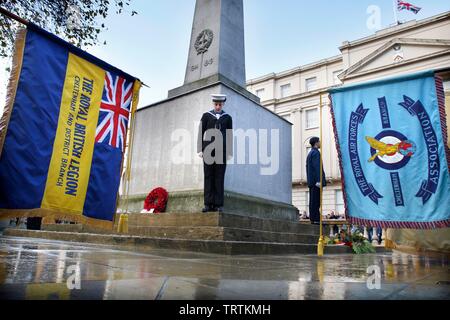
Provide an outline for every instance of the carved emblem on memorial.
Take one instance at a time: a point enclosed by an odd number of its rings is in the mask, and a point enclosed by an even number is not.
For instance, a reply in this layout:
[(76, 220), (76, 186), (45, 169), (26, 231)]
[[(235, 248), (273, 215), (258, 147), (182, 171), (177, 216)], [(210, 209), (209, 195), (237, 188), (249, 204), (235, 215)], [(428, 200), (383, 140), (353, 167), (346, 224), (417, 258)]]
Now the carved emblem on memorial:
[(194, 45), (198, 55), (202, 54), (208, 51), (208, 50), (212, 43), (214, 36), (214, 35), (213, 31), (209, 29), (205, 29), (198, 35)]

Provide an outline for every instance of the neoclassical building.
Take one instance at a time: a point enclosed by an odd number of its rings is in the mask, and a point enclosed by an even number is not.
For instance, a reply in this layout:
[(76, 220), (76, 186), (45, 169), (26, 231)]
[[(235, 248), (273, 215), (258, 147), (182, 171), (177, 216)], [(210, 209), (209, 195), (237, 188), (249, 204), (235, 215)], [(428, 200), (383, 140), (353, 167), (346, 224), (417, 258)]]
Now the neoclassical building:
[(447, 115), (450, 114), (450, 12), (446, 12), (420, 21), (411, 21), (381, 30), (370, 36), (352, 41), (345, 41), (340, 48), (340, 55), (323, 59), (319, 61), (277, 73), (272, 73), (247, 81), (247, 89), (261, 98), (262, 105), (283, 117), (292, 123), (293, 136), (293, 170), (292, 174), (293, 192), (293, 204), (301, 211), (308, 211), (308, 189), (306, 183), (305, 161), (310, 148), (309, 143), (310, 136), (319, 136), (319, 98), (322, 94), (323, 104), (323, 140), (322, 145), (325, 170), (329, 184), (325, 189), (323, 198), (324, 214), (334, 210), (343, 214), (344, 206), (340, 173), (329, 109), (328, 91), (331, 87), (417, 72), (431, 69), (442, 70), (446, 95), (446, 103)]

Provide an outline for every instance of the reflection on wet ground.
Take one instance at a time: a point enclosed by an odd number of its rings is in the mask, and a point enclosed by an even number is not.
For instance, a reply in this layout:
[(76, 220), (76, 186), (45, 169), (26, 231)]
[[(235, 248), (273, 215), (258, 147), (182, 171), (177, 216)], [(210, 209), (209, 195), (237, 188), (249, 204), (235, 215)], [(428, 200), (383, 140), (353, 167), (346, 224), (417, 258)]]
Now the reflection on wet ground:
[[(450, 299), (450, 276), (447, 256), (419, 256), (394, 252), (390, 253), (363, 255), (327, 255), (322, 258), (312, 255), (250, 255), (232, 256), (165, 250), (152, 250), (146, 253), (114, 250), (114, 247), (24, 238), (0, 237), (0, 299), (215, 299), (424, 299)], [(379, 288), (369, 289), (367, 283), (376, 287), (375, 271), (366, 271), (370, 266), (382, 276)]]

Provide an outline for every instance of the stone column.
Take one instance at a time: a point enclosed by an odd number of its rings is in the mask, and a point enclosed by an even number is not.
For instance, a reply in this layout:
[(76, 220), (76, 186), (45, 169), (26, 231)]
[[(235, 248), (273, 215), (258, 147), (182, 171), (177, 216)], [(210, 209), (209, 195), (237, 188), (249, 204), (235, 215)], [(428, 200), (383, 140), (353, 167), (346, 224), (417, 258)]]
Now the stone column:
[(216, 74), (220, 74), (244, 88), (245, 86), (245, 65), (244, 32), (243, 0), (197, 0), (191, 35), (191, 40), (185, 77), (185, 84), (187, 84)]
[(302, 167), (303, 163), (302, 158), (302, 151), (301, 149), (303, 144), (301, 140), (301, 134), (300, 130), (301, 122), (300, 124), (301, 118), (301, 112), (300, 108), (294, 108), (291, 112), (291, 121), (293, 124), (292, 128), (293, 134), (292, 133), (293, 143), (292, 149), (293, 151), (292, 157), (293, 165), (293, 180), (300, 180), (302, 177)]

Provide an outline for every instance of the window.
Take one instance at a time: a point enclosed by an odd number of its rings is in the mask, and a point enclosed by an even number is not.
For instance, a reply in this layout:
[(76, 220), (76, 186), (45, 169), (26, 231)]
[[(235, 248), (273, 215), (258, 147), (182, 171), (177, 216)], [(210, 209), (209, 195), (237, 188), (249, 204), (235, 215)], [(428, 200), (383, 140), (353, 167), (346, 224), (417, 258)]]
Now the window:
[[(310, 144), (309, 143), (309, 139), (311, 138), (308, 138), (306, 144), (305, 143), (305, 148), (304, 150), (306, 151), (304, 155), (304, 160), (306, 165), (306, 161), (309, 154), (312, 148)], [(304, 166), (303, 171), (305, 175), (305, 177), (307, 176), (306, 167), (307, 166)], [(307, 199), (306, 205), (308, 206), (309, 203), (308, 196)]]
[(336, 213), (343, 214), (345, 213), (345, 209), (343, 195), (343, 191), (341, 190), (337, 190), (335, 191), (336, 205)]
[(309, 144), (306, 148), (306, 155), (305, 160), (311, 150), (312, 148)]
[(311, 78), (305, 80), (306, 90), (307, 92), (311, 91), (315, 89), (317, 84), (317, 78), (315, 77)]
[(446, 92), (450, 92), (450, 80), (445, 81), (443, 83), (444, 91)]
[(263, 89), (259, 89), (257, 90), (256, 91), (256, 97), (257, 95), (260, 99), (264, 93), (265, 90)]
[(305, 191), (305, 199), (306, 203), (305, 204), (308, 217), (309, 219), (309, 191)]
[(341, 82), (341, 81), (338, 77), (339, 74), (342, 73), (342, 70), (338, 70), (338, 71), (333, 72), (333, 83), (334, 85), (342, 83)]
[(317, 128), (318, 126), (318, 109), (309, 109), (311, 110), (306, 110), (305, 114), (306, 118), (306, 129)]
[(336, 161), (336, 166), (338, 170), (338, 177), (342, 177), (341, 174), (340, 163), (338, 158)]
[(290, 90), (291, 86), (290, 84), (287, 84), (280, 86), (280, 94), (281, 98), (288, 97), (286, 96), (290, 95)]

